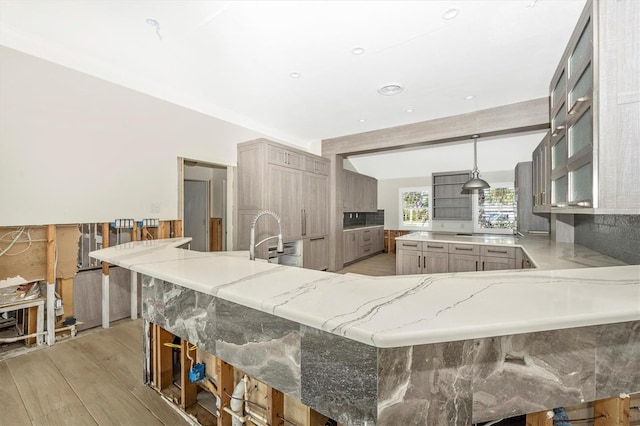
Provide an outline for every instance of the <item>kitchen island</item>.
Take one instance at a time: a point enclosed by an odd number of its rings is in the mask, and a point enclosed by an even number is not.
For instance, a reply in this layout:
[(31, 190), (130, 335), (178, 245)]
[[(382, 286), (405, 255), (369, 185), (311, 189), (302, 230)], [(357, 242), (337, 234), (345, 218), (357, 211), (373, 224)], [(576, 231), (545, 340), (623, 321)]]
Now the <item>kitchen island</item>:
[[(175, 248), (182, 239), (125, 244), (93, 252), (91, 256), (143, 274), (143, 316), (146, 324), (153, 322), (320, 412), (346, 424), (431, 424), (462, 425), (640, 391), (640, 266), (613, 266), (581, 269), (529, 270), (380, 277), (329, 273), (248, 260), (247, 253), (201, 253)], [(595, 252), (574, 251), (591, 255), (589, 262), (595, 262)]]

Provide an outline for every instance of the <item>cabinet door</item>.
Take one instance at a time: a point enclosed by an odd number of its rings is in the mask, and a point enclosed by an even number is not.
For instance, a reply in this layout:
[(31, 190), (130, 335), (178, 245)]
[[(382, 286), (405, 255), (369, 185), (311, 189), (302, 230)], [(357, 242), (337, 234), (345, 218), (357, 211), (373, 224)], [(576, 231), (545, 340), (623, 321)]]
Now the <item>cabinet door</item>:
[(304, 157), (302, 154), (271, 145), (268, 145), (267, 152), (268, 150), (268, 162), (272, 164), (279, 165), (286, 167), (298, 169), (303, 169)]
[(355, 208), (355, 201), (353, 197), (355, 190), (355, 174), (351, 172), (345, 170), (343, 173), (343, 211), (348, 212), (353, 212)]
[(363, 206), (367, 212), (373, 212), (377, 211), (377, 179), (366, 176), (364, 178), (364, 193), (365, 197)]
[(344, 263), (348, 263), (353, 261), (357, 259), (359, 252), (358, 235), (356, 231), (349, 231), (343, 233), (343, 241), (344, 259)]
[(303, 177), (304, 186), (303, 191), (302, 235), (308, 237), (315, 237), (328, 235), (329, 231), (329, 177), (323, 175), (308, 173), (304, 172)]
[(422, 263), (422, 251), (409, 250), (403, 249), (398, 249), (396, 257), (396, 275), (413, 274), (419, 274), (423, 272)]
[(480, 270), (486, 271), (499, 270), (511, 269), (515, 269), (515, 258), (491, 257), (481, 256), (481, 261)]
[(444, 273), (449, 272), (449, 254), (446, 252), (423, 252), (423, 273)]
[(450, 252), (448, 262), (448, 272), (465, 272), (476, 271), (480, 270), (479, 267), (479, 256), (474, 255), (452, 254)]
[(308, 269), (321, 270), (327, 270), (329, 262), (329, 252), (328, 250), (329, 246), (328, 237), (319, 237), (315, 238), (304, 239), (303, 250), (303, 267)]
[[(268, 167), (268, 193), (268, 208), (280, 216), (283, 236), (283, 238), (290, 240), (295, 239), (300, 239), (302, 235), (302, 172), (294, 169), (270, 164)], [(277, 235), (278, 228), (273, 219), (262, 218), (269, 221), (269, 230), (271, 235)]]
[(378, 252), (379, 251), (383, 251), (384, 249), (384, 228), (381, 227), (376, 229), (376, 233), (375, 246), (374, 251)]

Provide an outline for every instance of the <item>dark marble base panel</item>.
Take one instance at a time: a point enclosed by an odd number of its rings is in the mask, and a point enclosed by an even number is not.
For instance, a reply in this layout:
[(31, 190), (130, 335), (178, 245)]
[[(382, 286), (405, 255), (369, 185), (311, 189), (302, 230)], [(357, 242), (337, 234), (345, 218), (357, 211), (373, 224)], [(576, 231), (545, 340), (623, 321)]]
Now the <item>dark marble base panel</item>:
[[(213, 354), (259, 380), (301, 401), (312, 408), (346, 425), (378, 426), (415, 425), (464, 425), (496, 419), (640, 391), (640, 321), (461, 341), (395, 348), (376, 348), (334, 334), (309, 327), (180, 286), (143, 276), (142, 293), (145, 325), (151, 322)], [(145, 345), (145, 364), (149, 365), (149, 349)]]

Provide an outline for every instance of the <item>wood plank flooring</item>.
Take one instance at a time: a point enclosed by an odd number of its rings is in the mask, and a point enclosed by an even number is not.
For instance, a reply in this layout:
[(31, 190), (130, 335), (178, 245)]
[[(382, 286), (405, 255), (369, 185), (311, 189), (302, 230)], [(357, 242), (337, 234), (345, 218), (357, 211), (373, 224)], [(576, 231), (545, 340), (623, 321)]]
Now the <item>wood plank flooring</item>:
[(62, 341), (51, 347), (35, 351), (0, 362), (0, 425), (191, 425), (157, 393), (142, 383), (142, 320), (133, 321), (125, 320), (113, 324), (108, 330), (98, 329), (82, 332), (76, 338)]
[(386, 276), (395, 275), (396, 268), (395, 264), (396, 258), (395, 254), (391, 253), (382, 253), (377, 255), (373, 256), (347, 266), (343, 269), (336, 272), (339, 273), (353, 273), (372, 276)]

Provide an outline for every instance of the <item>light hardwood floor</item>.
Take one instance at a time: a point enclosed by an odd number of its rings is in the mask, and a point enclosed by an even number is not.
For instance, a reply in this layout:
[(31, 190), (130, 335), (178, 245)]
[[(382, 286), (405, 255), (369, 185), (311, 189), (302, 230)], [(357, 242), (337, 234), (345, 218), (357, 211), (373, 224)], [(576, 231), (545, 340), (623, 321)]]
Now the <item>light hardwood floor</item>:
[(386, 253), (382, 253), (347, 266), (343, 269), (336, 272), (341, 273), (353, 273), (372, 276), (384, 276), (395, 275), (396, 268), (395, 263), (396, 258), (394, 254)]
[(190, 424), (178, 413), (155, 391), (143, 384), (142, 367), (142, 320), (125, 320), (112, 324), (110, 329), (98, 329), (82, 332), (75, 338), (59, 342), (55, 345), (0, 362), (0, 425), (186, 425)]

